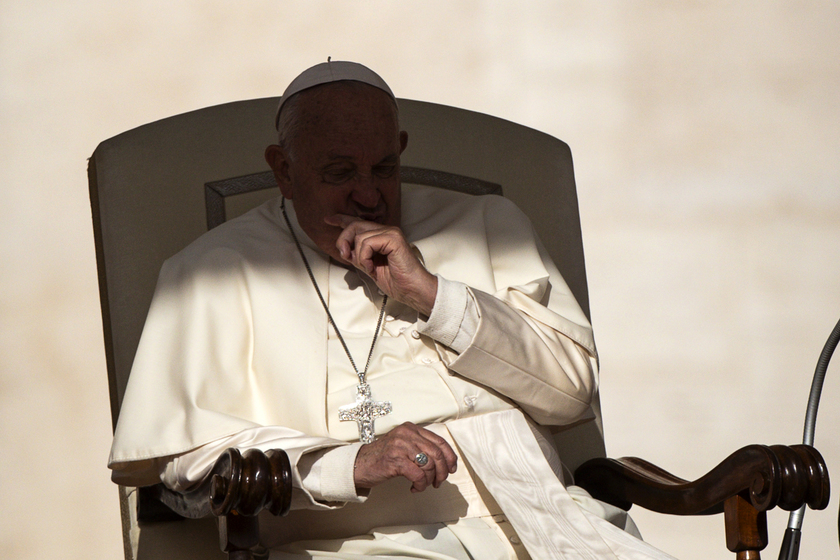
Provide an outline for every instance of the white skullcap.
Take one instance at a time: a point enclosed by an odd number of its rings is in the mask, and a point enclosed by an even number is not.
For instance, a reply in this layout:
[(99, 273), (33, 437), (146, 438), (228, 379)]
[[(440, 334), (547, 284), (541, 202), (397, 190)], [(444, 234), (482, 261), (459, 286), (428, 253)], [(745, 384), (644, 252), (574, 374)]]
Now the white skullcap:
[(347, 61), (332, 61), (328, 58), (327, 62), (318, 64), (304, 71), (291, 82), (282, 95), (275, 117), (275, 129), (279, 124), (280, 112), (286, 100), (293, 95), (302, 91), (316, 86), (339, 81), (356, 81), (371, 85), (385, 92), (396, 102), (395, 96), (384, 80), (377, 74), (368, 68), (360, 64)]

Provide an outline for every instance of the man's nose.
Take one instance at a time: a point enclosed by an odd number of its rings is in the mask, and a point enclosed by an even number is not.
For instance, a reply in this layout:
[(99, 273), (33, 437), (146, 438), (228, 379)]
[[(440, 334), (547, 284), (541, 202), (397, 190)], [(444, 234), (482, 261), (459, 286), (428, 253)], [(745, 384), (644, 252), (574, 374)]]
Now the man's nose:
[(354, 201), (363, 207), (372, 208), (376, 207), (379, 201), (380, 193), (375, 184), (374, 178), (370, 175), (359, 174), (355, 179), (353, 190), (351, 196)]

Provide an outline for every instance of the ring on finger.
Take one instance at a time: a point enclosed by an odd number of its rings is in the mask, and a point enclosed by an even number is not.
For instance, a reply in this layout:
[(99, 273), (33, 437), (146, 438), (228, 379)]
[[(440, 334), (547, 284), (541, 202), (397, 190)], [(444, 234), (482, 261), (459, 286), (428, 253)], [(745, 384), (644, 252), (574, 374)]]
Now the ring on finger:
[(425, 466), (428, 462), (429, 460), (428, 456), (424, 453), (420, 452), (415, 455), (415, 456), (414, 460), (417, 465), (421, 467)]

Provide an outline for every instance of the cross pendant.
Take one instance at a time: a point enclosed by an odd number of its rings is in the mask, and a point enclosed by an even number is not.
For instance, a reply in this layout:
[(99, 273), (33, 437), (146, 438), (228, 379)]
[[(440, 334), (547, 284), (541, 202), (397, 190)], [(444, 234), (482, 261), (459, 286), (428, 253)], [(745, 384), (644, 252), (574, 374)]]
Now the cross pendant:
[(360, 383), (357, 385), (356, 399), (355, 404), (347, 405), (340, 407), (338, 414), (340, 421), (356, 421), (359, 429), (359, 439), (363, 444), (372, 443), (375, 439), (374, 422), (376, 418), (384, 416), (392, 412), (392, 406), (389, 401), (379, 402), (372, 400), (370, 386), (366, 383)]

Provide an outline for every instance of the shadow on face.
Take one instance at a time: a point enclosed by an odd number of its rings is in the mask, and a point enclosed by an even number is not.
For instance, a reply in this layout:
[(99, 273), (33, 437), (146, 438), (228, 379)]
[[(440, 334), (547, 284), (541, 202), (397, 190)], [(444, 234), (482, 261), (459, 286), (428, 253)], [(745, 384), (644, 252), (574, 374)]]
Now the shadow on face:
[(284, 197), (292, 201), (300, 226), (319, 248), (334, 258), (338, 258), (335, 242), (342, 229), (326, 223), (324, 219), (340, 214), (388, 225), (400, 226), (400, 201), (399, 157), (407, 144), (407, 133), (399, 131), (397, 107), (389, 95), (375, 87), (359, 82), (335, 82), (298, 93), (285, 104), (281, 116), (281, 144), (269, 146), (266, 151), (266, 159), (271, 167)]

